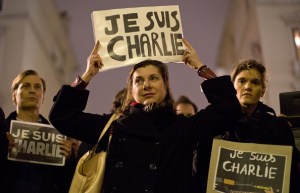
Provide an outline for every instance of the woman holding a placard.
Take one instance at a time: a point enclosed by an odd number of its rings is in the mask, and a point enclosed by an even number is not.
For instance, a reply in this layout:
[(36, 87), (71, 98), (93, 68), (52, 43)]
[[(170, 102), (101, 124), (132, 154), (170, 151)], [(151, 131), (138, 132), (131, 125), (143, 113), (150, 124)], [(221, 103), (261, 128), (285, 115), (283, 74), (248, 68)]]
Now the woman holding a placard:
[[(123, 193), (188, 193), (192, 191), (192, 163), (194, 143), (198, 140), (210, 138), (223, 129), (228, 129), (234, 120), (242, 116), (238, 101), (235, 95), (235, 90), (229, 76), (217, 77), (207, 66), (203, 65), (194, 49), (188, 42), (184, 41), (187, 48), (183, 56), (183, 60), (187, 66), (197, 70), (199, 76), (209, 79), (203, 82), (201, 86), (211, 105), (192, 116), (188, 117), (176, 114), (174, 107), (174, 101), (170, 89), (167, 66), (160, 61), (147, 59), (133, 66), (128, 77), (126, 97), (121, 108), (121, 116), (111, 124), (110, 131), (112, 138), (109, 147), (104, 180), (104, 188), (103, 192), (108, 193), (114, 192)], [(89, 91), (85, 89), (88, 84), (104, 65), (98, 52), (100, 45), (98, 41), (88, 59), (86, 71), (81, 77), (77, 77), (76, 81), (71, 85), (64, 85), (55, 97), (53, 106), (48, 118), (54, 126), (64, 134), (91, 144), (96, 143), (99, 135), (112, 114), (92, 114), (84, 112), (85, 107), (88, 100)], [(108, 141), (108, 132), (105, 137)]]

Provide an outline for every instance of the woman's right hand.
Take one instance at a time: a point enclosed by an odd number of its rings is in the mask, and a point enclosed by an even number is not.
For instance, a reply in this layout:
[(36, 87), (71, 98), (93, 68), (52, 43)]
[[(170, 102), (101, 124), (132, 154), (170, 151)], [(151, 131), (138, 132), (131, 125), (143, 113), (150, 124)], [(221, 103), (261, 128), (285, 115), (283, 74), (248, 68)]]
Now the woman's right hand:
[(91, 53), (87, 60), (87, 66), (85, 71), (81, 78), (82, 78), (82, 80), (86, 82), (90, 82), (90, 81), (99, 71), (103, 66), (102, 60), (99, 54), (98, 53), (100, 47), (100, 43), (99, 40), (98, 40)]

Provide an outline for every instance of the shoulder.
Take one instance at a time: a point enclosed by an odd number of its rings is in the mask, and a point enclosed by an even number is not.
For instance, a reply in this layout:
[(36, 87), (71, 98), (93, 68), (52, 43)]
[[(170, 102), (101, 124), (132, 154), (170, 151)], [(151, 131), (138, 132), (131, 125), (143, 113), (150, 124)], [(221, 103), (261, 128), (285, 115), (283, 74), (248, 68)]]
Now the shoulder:
[(266, 113), (268, 118), (269, 118), (271, 122), (275, 124), (280, 126), (281, 127), (289, 128), (290, 130), (291, 126), (286, 117), (284, 116), (277, 115), (274, 110), (274, 109), (266, 105), (265, 105), (267, 109)]
[(10, 113), (7, 117), (5, 121), (6, 121), (6, 131), (9, 131), (10, 124), (12, 120), (16, 120), (17, 115), (16, 111), (14, 111)]
[(259, 103), (258, 109), (260, 110), (263, 115), (264, 122), (265, 122), (272, 126), (272, 127), (276, 127), (277, 130), (279, 128), (284, 129), (289, 128), (290, 130), (290, 126), (286, 118), (278, 116), (276, 114), (274, 109), (262, 103)]

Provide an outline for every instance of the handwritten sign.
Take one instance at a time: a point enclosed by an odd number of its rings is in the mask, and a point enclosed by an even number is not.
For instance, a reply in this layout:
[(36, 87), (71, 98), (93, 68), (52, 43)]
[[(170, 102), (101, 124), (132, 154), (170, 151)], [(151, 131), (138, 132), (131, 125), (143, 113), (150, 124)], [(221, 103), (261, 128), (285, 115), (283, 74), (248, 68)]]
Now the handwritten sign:
[(60, 154), (60, 146), (59, 144), (65, 136), (59, 133), (54, 127), (50, 125), (19, 121), (12, 120), (11, 123), (10, 132), (15, 139), (16, 146), (13, 150), (8, 153), (8, 159), (16, 161), (42, 164), (51, 165), (63, 166), (65, 163), (65, 157)]
[(242, 143), (232, 142), (216, 139), (215, 139), (213, 143), (209, 173), (209, 178), (207, 188), (207, 193), (218, 192), (246, 192), (270, 192), (282, 193), (289, 192), (290, 170), (291, 165), (292, 147), (290, 146), (268, 145), (249, 143)]
[(146, 59), (155, 59), (166, 63), (169, 62), (182, 62), (182, 56), (184, 52), (184, 46), (182, 42), (183, 36), (179, 6), (175, 5), (170, 6), (140, 7), (134, 8), (118, 9), (99, 11), (95, 11), (91, 14), (94, 32), (94, 36), (95, 40), (99, 40), (101, 45), (99, 52), (100, 55), (104, 64), (102, 71), (114, 68), (122, 67), (138, 63)]

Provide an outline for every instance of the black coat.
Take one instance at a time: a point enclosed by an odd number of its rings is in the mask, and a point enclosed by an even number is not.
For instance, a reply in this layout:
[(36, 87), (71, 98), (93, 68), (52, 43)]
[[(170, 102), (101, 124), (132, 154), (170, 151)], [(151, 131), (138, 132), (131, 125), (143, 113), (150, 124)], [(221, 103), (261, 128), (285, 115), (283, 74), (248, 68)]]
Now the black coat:
[[(263, 103), (259, 102), (253, 114), (249, 117), (244, 117), (236, 122), (232, 130), (225, 132), (226, 134), (223, 135), (223, 139), (231, 141), (241, 142), (248, 143), (269, 144), (276, 145), (288, 145), (293, 147), (292, 163), (290, 183), (290, 193), (300, 193), (300, 184), (299, 173), (297, 173), (297, 163), (300, 164), (300, 155), (295, 145), (294, 137), (291, 128), (285, 118), (277, 117), (274, 110)], [(206, 193), (206, 183), (209, 161), (210, 160), (204, 159), (200, 156), (197, 161), (198, 165), (198, 172), (196, 175), (197, 181), (202, 182), (202, 183), (197, 184), (198, 186), (196, 190), (197, 193)], [(210, 157), (210, 151), (204, 152), (202, 146), (211, 147), (212, 144), (212, 140), (207, 140), (207, 141), (200, 143), (198, 149), (198, 154), (207, 154), (203, 157)]]
[[(231, 126), (231, 121), (235, 119), (241, 115), (239, 104), (235, 95), (235, 90), (228, 76), (224, 76), (206, 81), (201, 85), (211, 105), (204, 110), (200, 110), (196, 115), (189, 118), (175, 114), (172, 108), (166, 107), (161, 108), (148, 112), (143, 111), (138, 105), (130, 108), (129, 113), (121, 117), (112, 124), (111, 128), (113, 133), (108, 156), (105, 179), (105, 193), (140, 193), (144, 192), (159, 193), (187, 193), (191, 192), (192, 155), (193, 146), (196, 140), (210, 138), (219, 132), (220, 128), (227, 129)], [(105, 114), (100, 115), (85, 113), (83, 111), (87, 102), (89, 91), (66, 86), (63, 86), (56, 97), (54, 105), (49, 115), (49, 119), (54, 126), (64, 134), (88, 143), (96, 143), (96, 142), (101, 131), (104, 127), (110, 116)], [(100, 145), (106, 144), (107, 140), (103, 140)], [(230, 109), (231, 114), (225, 112)]]
[[(1, 107), (0, 108), (0, 166), (3, 165), (4, 161), (6, 160), (6, 156), (5, 156), (7, 152), (8, 144), (8, 143), (5, 130), (6, 130), (5, 114), (4, 113)], [(2, 176), (0, 173), (0, 177)]]

